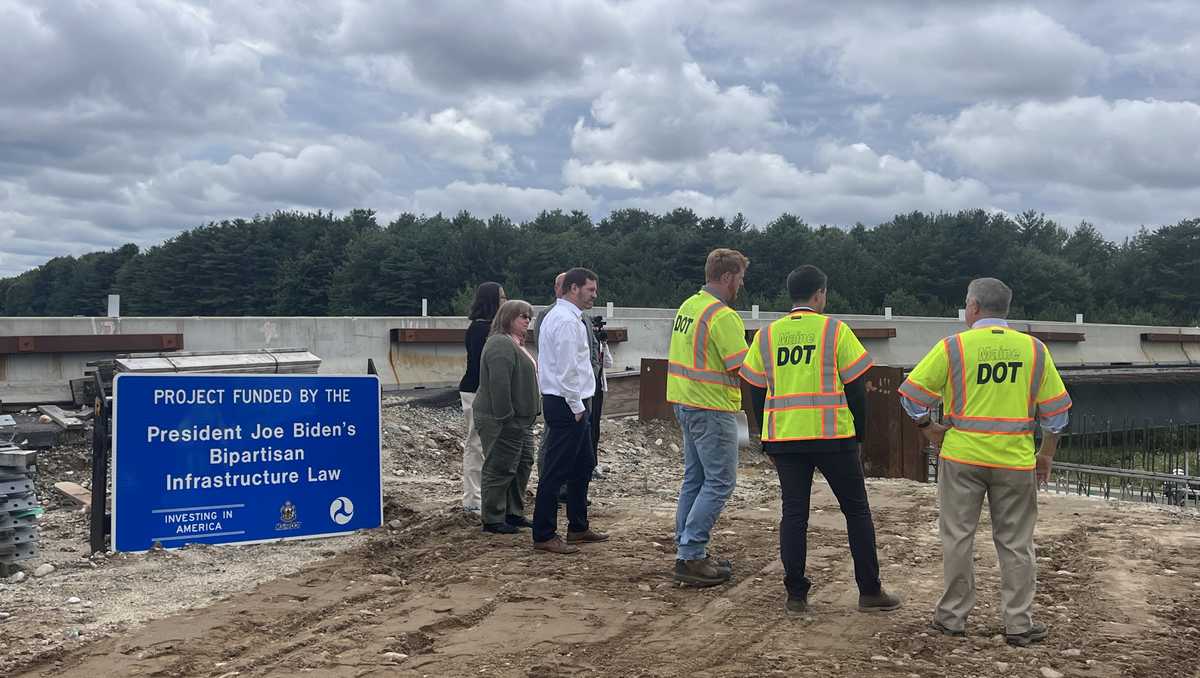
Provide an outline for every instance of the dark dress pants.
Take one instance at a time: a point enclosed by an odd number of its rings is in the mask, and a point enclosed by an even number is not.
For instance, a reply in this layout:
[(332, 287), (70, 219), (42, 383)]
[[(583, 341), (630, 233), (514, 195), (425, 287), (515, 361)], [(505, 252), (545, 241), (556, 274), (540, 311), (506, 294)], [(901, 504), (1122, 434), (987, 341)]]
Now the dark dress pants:
[(583, 417), (578, 421), (563, 397), (543, 394), (543, 414), (546, 430), (544, 456), (537, 487), (533, 521), (533, 541), (540, 542), (550, 540), (557, 534), (558, 488), (566, 482), (567, 492), (566, 508), (569, 532), (583, 532), (589, 528), (587, 513), (587, 496), (591, 475), (596, 463), (591, 437), (589, 418), (586, 409)]
[(601, 388), (601, 381), (597, 376), (595, 391), (588, 409), (590, 421), (590, 431), (594, 453), (598, 461), (598, 445), (600, 437), (600, 425), (604, 400), (604, 393)]
[(845, 518), (857, 585), (861, 594), (874, 595), (881, 590), (874, 526), (866, 492), (864, 475), (858, 454), (849, 452), (771, 454), (780, 480), (782, 496), (782, 517), (780, 527), (780, 552), (785, 571), (784, 583), (790, 597), (805, 597), (812, 584), (805, 575), (807, 542), (811, 490), (814, 470), (820, 470), (838, 501)]

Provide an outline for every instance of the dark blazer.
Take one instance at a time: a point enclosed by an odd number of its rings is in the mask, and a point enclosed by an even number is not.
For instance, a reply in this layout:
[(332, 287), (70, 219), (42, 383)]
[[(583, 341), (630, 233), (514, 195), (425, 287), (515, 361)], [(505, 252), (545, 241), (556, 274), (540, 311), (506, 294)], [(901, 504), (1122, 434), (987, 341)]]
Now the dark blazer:
[(459, 384), (459, 391), (473, 393), (477, 391), (479, 383), (480, 357), (491, 328), (491, 321), (487, 320), (477, 319), (471, 322), (467, 330), (464, 341), (467, 355), (467, 366), (466, 371)]

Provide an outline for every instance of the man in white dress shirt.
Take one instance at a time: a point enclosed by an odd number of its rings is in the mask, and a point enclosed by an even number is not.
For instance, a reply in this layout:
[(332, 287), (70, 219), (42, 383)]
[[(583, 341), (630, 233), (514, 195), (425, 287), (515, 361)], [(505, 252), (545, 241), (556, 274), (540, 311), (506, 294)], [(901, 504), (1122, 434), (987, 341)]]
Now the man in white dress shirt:
[[(576, 553), (579, 549), (575, 544), (605, 541), (609, 536), (590, 530), (587, 515), (587, 491), (596, 459), (591, 437), (589, 415), (585, 401), (594, 395), (596, 385), (587, 334), (590, 330), (582, 320), (582, 312), (591, 307), (597, 295), (598, 276), (585, 268), (572, 268), (563, 277), (563, 293), (538, 328), (539, 383), (543, 397), (543, 413), (546, 429), (545, 456), (538, 482), (533, 523), (534, 548), (560, 554)], [(557, 533), (558, 489), (565, 481), (567, 488), (567, 506), (568, 528), (565, 542)]]

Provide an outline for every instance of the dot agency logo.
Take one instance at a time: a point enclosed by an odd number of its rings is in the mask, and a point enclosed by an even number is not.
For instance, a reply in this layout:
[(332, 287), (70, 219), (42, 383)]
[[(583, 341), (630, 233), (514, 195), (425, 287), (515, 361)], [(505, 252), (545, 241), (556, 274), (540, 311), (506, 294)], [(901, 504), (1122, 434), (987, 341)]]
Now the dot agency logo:
[(330, 518), (338, 525), (345, 525), (350, 522), (353, 517), (354, 511), (354, 506), (352, 501), (346, 497), (338, 497), (330, 504)]

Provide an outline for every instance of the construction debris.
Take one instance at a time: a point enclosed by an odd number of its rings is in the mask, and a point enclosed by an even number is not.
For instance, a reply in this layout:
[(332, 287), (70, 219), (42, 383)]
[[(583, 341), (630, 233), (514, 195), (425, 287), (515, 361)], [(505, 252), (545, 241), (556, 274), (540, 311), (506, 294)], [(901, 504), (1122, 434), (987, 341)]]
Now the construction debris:
[(42, 512), (35, 493), (34, 476), (37, 452), (24, 450), (14, 446), (0, 447), (0, 576), (8, 576), (18, 569), (17, 563), (35, 558), (38, 554), (38, 538), (37, 517)]
[(64, 495), (70, 501), (86, 509), (90, 509), (92, 497), (89, 490), (74, 482), (66, 481), (63, 481), (54, 483), (54, 488)]
[(71, 430), (81, 430), (84, 426), (84, 422), (80, 419), (68, 413), (58, 406), (52, 405), (40, 405), (37, 410), (64, 429)]

